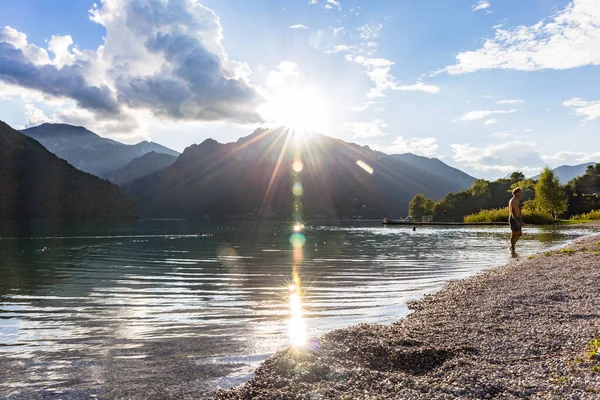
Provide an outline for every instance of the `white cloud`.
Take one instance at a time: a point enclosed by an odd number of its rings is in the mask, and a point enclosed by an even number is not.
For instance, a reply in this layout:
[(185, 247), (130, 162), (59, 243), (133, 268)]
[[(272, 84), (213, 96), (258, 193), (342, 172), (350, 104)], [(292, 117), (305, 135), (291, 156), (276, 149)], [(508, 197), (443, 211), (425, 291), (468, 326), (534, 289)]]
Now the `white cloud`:
[(342, 25), (342, 27), (335, 27), (332, 29), (334, 37), (341, 33), (345, 31), (345, 29)]
[(32, 103), (28, 103), (24, 105), (25, 113), (26, 124), (25, 124), (24, 128), (27, 128), (49, 122), (58, 122), (54, 118), (50, 118), (40, 109), (36, 107)]
[(490, 115), (497, 114), (508, 114), (513, 113), (518, 111), (515, 109), (511, 109), (509, 110), (486, 110), (472, 111), (467, 113), (462, 116), (455, 119), (455, 121), (470, 121), (482, 119)]
[[(335, 0), (326, 0), (321, 2), (322, 7), (326, 9), (334, 9), (334, 8), (341, 11), (342, 9), (341, 4), (339, 1)], [(308, 3), (310, 5), (315, 5), (319, 4), (319, 0), (309, 0)]]
[(289, 28), (294, 29), (308, 29), (308, 27), (302, 24), (296, 24), (294, 25), (290, 25)]
[(364, 105), (352, 107), (352, 111), (357, 112), (361, 112), (365, 111), (370, 108), (370, 107), (376, 103), (375, 101), (366, 101), (362, 104)]
[(487, 9), (490, 7), (490, 3), (486, 0), (479, 0), (479, 2), (472, 7), (472, 11), (486, 10)]
[(450, 146), (454, 152), (453, 157), (455, 161), (473, 169), (477, 171), (484, 172), (495, 173), (501, 175), (516, 171), (521, 171), (528, 175), (535, 175), (546, 164), (538, 152), (539, 147), (537, 143), (532, 141), (510, 141), (505, 143), (493, 144), (480, 148), (467, 144), (453, 144)]
[(365, 102), (362, 106), (352, 107), (353, 111), (362, 112), (376, 104), (373, 99), (384, 97), (388, 91), (418, 91), (432, 94), (436, 94), (440, 92), (440, 87), (419, 82), (412, 84), (400, 84), (390, 70), (395, 63), (391, 60), (373, 56), (377, 49), (378, 43), (370, 40), (377, 37), (383, 26), (382, 24), (366, 24), (357, 28), (361, 42), (349, 45), (345, 44), (334, 45), (323, 51), (327, 54), (345, 53), (344, 58), (349, 62), (358, 64), (364, 67), (364, 72), (374, 84), (374, 87), (369, 90), (366, 95), (369, 100)]
[(570, 165), (576, 164), (580, 164), (588, 162), (592, 162), (596, 163), (600, 162), (600, 151), (590, 153), (582, 152), (565, 151), (561, 151), (555, 154), (547, 155), (542, 155), (542, 157), (547, 163), (556, 165), (566, 163)]
[(411, 153), (428, 157), (435, 157), (439, 146), (437, 143), (437, 139), (432, 137), (422, 138), (410, 138), (404, 139), (402, 136), (398, 136), (390, 146), (381, 150), (389, 154), (394, 154)]
[(335, 0), (326, 0), (325, 8), (332, 8), (334, 7), (338, 9), (338, 10), (342, 10), (340, 2)]
[(327, 54), (337, 54), (335, 53), (354, 51), (360, 48), (359, 47), (358, 45), (347, 45), (341, 44), (343, 45), (336, 45), (324, 51)]
[(440, 88), (436, 86), (423, 84), (424, 83), (420, 82), (412, 85), (398, 86), (394, 86), (393, 90), (410, 91), (420, 91), (432, 94), (436, 94), (440, 92)]
[(489, 119), (484, 122), (484, 125), (491, 125), (495, 124), (500, 120), (496, 119)]
[(277, 66), (275, 70), (269, 72), (267, 79), (267, 87), (278, 87), (283, 85), (288, 78), (298, 76), (298, 66), (296, 63), (289, 61), (283, 61)]
[(66, 65), (72, 65), (76, 60), (76, 55), (69, 50), (69, 47), (74, 43), (70, 35), (60, 36), (55, 36), (53, 35), (48, 43), (48, 50), (54, 54), (54, 57), (51, 63), (59, 68), (61, 68)]
[(258, 88), (251, 84), (248, 77), (251, 72), (247, 64), (230, 60), (221, 43), (223, 35), (219, 19), (214, 12), (193, 0), (163, 1), (141, 0), (103, 0), (90, 10), (90, 20), (105, 27), (104, 43), (95, 50), (76, 48), (70, 35), (51, 37), (46, 49), (28, 43), (26, 35), (9, 27), (0, 27), (0, 80), (50, 97), (76, 101), (74, 107), (91, 113), (107, 127), (111, 121), (133, 129), (143, 123), (136, 117), (146, 112), (166, 120), (223, 121), (242, 123), (254, 123), (262, 120), (257, 110), (264, 99)]
[(369, 40), (378, 37), (380, 31), (383, 27), (383, 25), (381, 24), (366, 24), (362, 26), (357, 28), (357, 31), (359, 32), (361, 40)]
[(78, 107), (74, 101), (69, 101), (56, 110), (52, 118), (54, 121), (79, 126), (83, 126), (90, 130), (103, 136), (112, 138), (116, 140), (121, 140), (125, 139), (127, 143), (135, 143), (149, 138), (148, 132), (151, 132), (158, 123), (164, 123), (164, 119), (158, 118), (149, 110), (125, 110), (122, 119), (98, 119), (94, 113), (88, 110)]
[(43, 102), (50, 105), (55, 105), (59, 106), (68, 101), (63, 98), (53, 96), (31, 89), (25, 88), (15, 85), (5, 83), (0, 80), (0, 99), (5, 100), (21, 100), (23, 104)]
[(494, 38), (487, 39), (479, 50), (459, 53), (456, 58), (457, 63), (443, 69), (450, 74), (460, 74), (489, 69), (507, 69), (529, 71), (547, 69), (555, 69), (560, 70), (589, 65), (600, 65), (600, 0), (573, 0), (566, 5), (564, 9), (552, 16), (529, 26), (519, 26), (508, 29), (497, 28)]
[(506, 105), (519, 104), (524, 103), (524, 101), (519, 99), (508, 99), (504, 100), (501, 100), (496, 103), (499, 104), (508, 104)]
[(382, 131), (388, 126), (383, 120), (375, 119), (370, 122), (357, 122), (349, 123), (345, 125), (346, 129), (354, 134), (354, 138), (370, 138), (382, 136), (386, 134)]
[(513, 132), (512, 131), (510, 132), (499, 132), (491, 134), (488, 136), (500, 139), (504, 139), (509, 137), (511, 136)]
[(27, 35), (9, 26), (0, 27), (0, 43), (4, 42), (11, 45), (16, 49), (20, 50), (27, 60), (35, 65), (43, 65), (50, 64), (50, 58), (46, 49), (41, 48), (32, 44), (29, 44), (27, 40)]
[(600, 101), (586, 101), (579, 98), (574, 98), (563, 102), (563, 105), (569, 107), (574, 111), (576, 115), (584, 116), (585, 117), (584, 121), (590, 121), (600, 117)]
[(400, 85), (391, 73), (391, 68), (395, 63), (390, 60), (382, 58), (373, 58), (362, 56), (362, 55), (354, 57), (351, 55), (347, 55), (347, 60), (364, 66), (366, 74), (376, 86), (367, 93), (367, 97), (371, 99), (381, 97), (385, 97), (385, 93), (390, 90), (411, 91), (420, 91), (432, 94), (440, 93), (440, 88), (432, 85), (427, 85), (421, 82), (411, 85)]
[(385, 91), (392, 89), (396, 86), (396, 80), (390, 71), (395, 62), (382, 58), (370, 58), (361, 55), (351, 58), (352, 61), (365, 67), (365, 72), (367, 75), (375, 85), (367, 94), (367, 98), (385, 97)]

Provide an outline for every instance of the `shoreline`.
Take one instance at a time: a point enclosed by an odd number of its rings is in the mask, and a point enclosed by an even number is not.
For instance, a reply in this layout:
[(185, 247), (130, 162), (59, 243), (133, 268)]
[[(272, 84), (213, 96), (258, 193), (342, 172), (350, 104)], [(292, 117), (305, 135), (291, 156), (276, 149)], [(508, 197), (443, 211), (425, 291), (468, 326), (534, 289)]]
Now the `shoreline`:
[(473, 398), (574, 398), (583, 399), (600, 398), (600, 355), (593, 356), (593, 338), (600, 339), (600, 235), (593, 234), (576, 240), (561, 249), (514, 260), (503, 266), (491, 268), (473, 277), (449, 282), (437, 292), (408, 304), (414, 312), (391, 325), (361, 324), (329, 332), (302, 349), (287, 348), (278, 352), (260, 365), (253, 378), (241, 387), (218, 391), (215, 399), (336, 398), (359, 399), (375, 398), (438, 399)]

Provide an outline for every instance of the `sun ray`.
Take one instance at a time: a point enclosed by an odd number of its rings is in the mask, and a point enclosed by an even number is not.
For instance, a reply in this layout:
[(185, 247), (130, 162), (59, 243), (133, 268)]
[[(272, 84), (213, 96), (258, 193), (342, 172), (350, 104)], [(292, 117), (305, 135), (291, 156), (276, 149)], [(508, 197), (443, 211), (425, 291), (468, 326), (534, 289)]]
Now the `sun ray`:
[(271, 190), (278, 174), (279, 170), (281, 164), (290, 139), (290, 134), (288, 133), (285, 138), (285, 141), (283, 145), (279, 154), (278, 159), (271, 175), (269, 183), (261, 204), (261, 209), (264, 209), (270, 195)]

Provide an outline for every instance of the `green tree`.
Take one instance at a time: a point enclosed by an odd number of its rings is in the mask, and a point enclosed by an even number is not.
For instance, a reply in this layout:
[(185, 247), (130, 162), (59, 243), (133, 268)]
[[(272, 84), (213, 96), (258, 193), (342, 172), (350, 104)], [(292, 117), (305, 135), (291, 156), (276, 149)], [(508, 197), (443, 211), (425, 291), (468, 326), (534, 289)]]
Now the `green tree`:
[(509, 179), (513, 184), (524, 180), (526, 179), (525, 176), (522, 172), (518, 171), (515, 172), (514, 172), (510, 175)]
[(491, 192), (490, 187), (490, 183), (487, 181), (483, 179), (475, 179), (471, 190), (473, 195), (476, 196), (490, 196)]
[(409, 215), (413, 216), (415, 219), (419, 219), (427, 215), (433, 215), (433, 208), (436, 202), (432, 199), (426, 198), (423, 194), (419, 193), (413, 197), (409, 204), (409, 210), (408, 208)]
[(593, 210), (600, 209), (600, 164), (589, 165), (583, 175), (575, 178), (568, 183), (566, 189), (568, 197), (568, 211), (571, 215), (587, 213)]
[(434, 215), (434, 210), (435, 202), (434, 200), (430, 198), (426, 198), (425, 209), (426, 207), (426, 215)]
[(559, 215), (567, 211), (568, 201), (567, 195), (565, 190), (556, 176), (553, 171), (546, 167), (542, 172), (535, 186), (535, 203), (537, 207), (543, 211), (549, 212), (554, 217), (555, 221)]
[(534, 191), (536, 182), (532, 179), (528, 178), (529, 179), (524, 179), (516, 182), (512, 184), (509, 191), (512, 192), (515, 188), (519, 187), (524, 191)]

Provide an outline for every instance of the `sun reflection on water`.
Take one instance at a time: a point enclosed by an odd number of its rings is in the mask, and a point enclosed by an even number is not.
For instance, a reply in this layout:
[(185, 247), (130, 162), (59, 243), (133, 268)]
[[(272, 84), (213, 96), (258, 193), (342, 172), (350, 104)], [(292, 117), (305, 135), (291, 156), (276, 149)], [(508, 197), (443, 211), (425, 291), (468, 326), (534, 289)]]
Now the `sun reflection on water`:
[(306, 325), (303, 317), (302, 300), (299, 286), (292, 284), (290, 287), (290, 293), (289, 300), (290, 310), (289, 333), (289, 337), (292, 345), (297, 346), (303, 346), (306, 342)]
[(305, 226), (302, 221), (302, 216), (301, 212), (302, 206), (301, 201), (304, 191), (300, 178), (300, 174), (303, 169), (303, 164), (297, 147), (295, 158), (291, 168), (294, 172), (294, 183), (292, 187), (292, 192), (294, 196), (294, 202), (292, 208), (293, 217), (295, 222), (292, 228), (292, 232), (290, 236), (290, 243), (293, 249), (292, 278), (292, 282), (289, 287), (289, 305), (290, 309), (289, 332), (290, 343), (294, 346), (304, 346), (306, 343), (306, 324), (303, 314), (303, 309), (301, 280), (299, 271), (303, 260), (303, 247), (306, 241), (304, 233)]

